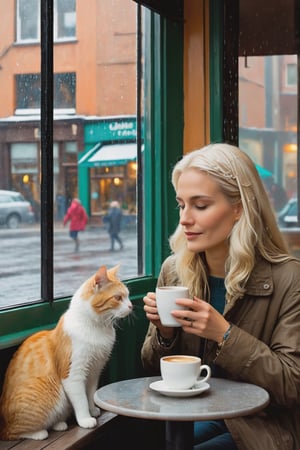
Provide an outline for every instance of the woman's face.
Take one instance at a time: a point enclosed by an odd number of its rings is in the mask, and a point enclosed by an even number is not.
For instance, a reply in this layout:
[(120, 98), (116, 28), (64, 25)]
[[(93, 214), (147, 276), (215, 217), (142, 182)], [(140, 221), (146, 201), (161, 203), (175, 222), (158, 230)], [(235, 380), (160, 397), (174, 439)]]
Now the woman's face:
[(241, 205), (232, 205), (223, 194), (214, 179), (205, 173), (194, 169), (188, 169), (180, 175), (178, 182), (176, 198), (180, 209), (180, 223), (182, 226), (186, 237), (188, 250), (195, 252), (214, 252), (218, 251), (224, 255), (224, 250), (228, 252), (228, 239), (234, 224), (240, 217)]

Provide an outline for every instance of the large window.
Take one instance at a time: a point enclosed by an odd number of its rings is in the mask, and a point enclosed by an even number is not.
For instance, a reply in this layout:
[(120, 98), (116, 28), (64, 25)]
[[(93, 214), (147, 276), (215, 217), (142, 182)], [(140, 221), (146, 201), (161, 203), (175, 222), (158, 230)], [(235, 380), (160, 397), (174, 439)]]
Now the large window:
[[(0, 190), (8, 189), (14, 198), (24, 198), (28, 216), (35, 219), (27, 223), (14, 220), (0, 225), (1, 251), (0, 274), (0, 348), (13, 347), (34, 331), (54, 326), (76, 289), (102, 265), (109, 267), (120, 264), (119, 275), (127, 284), (136, 308), (137, 327), (146, 326), (141, 304), (145, 292), (153, 289), (162, 261), (169, 253), (168, 239), (177, 223), (178, 215), (173, 189), (170, 180), (170, 167), (182, 156), (183, 128), (183, 20), (168, 21), (131, 0), (90, 0), (88, 10), (85, 2), (76, 1), (76, 26), (77, 40), (52, 45), (52, 30), (49, 26), (41, 30), (41, 48), (37, 45), (8, 46), (2, 39), (13, 34), (15, 23), (13, 2), (5, 2), (1, 9), (0, 24), (5, 23), (7, 33), (0, 35), (0, 47), (8, 50), (1, 53), (0, 154)], [(16, 96), (16, 76), (41, 72), (41, 104), (30, 110), (30, 114), (15, 114)], [(76, 110), (58, 114), (52, 103), (53, 73), (76, 73)], [(89, 216), (89, 222), (84, 232), (79, 234), (80, 246), (79, 251), (74, 251), (74, 243), (69, 235), (69, 224), (63, 225), (63, 218), (74, 197), (80, 199)], [(125, 249), (110, 252), (110, 240), (104, 217), (104, 204), (110, 205), (112, 200), (117, 200), (123, 208), (123, 220), (121, 232)], [(45, 0), (40, 3), (44, 25), (53, 1)], [(39, 215), (36, 221), (32, 210), (35, 204)], [(50, 63), (52, 49), (54, 54), (53, 68)], [(161, 127), (164, 122), (175, 126)], [(104, 159), (111, 154), (111, 160)], [(169, 70), (161, 70), (166, 65)]]
[(239, 63), (239, 91), (240, 103), (239, 140), (241, 148), (245, 149), (256, 163), (275, 210), (278, 214), (290, 198), (297, 197), (297, 81), (290, 90), (286, 88), (285, 77), (288, 65), (287, 61), (294, 59), (296, 65), (297, 56), (275, 55), (273, 56), (265, 56), (247, 57), (247, 65), (245, 65), (245, 58), (241, 57)]
[[(85, 2), (70, 0), (55, 0), (53, 14), (54, 42), (63, 41), (53, 45), (53, 67), (47, 67), (46, 78), (53, 69), (53, 80), (43, 80), (43, 60), (41, 54), (49, 50), (31, 43), (40, 39), (40, 1), (18, 0), (15, 19), (13, 2), (7, 2), (7, 15), (0, 18), (0, 26), (6, 20), (6, 26), (13, 32), (16, 18), (18, 39), (22, 44), (22, 53), (17, 45), (1, 58), (1, 83), (6, 85), (6, 93), (1, 102), (0, 128), (7, 131), (0, 134), (0, 189), (18, 192), (31, 207), (31, 220), (7, 220), (0, 223), (0, 236), (2, 244), (2, 257), (0, 263), (0, 309), (71, 296), (84, 280), (91, 276), (103, 264), (109, 267), (120, 263), (119, 275), (126, 280), (144, 272), (142, 252), (138, 253), (138, 214), (142, 209), (142, 196), (137, 175), (143, 137), (141, 133), (142, 78), (142, 19), (137, 17), (138, 5), (131, 0), (92, 0), (87, 11)], [(79, 199), (90, 218), (84, 231), (79, 232), (79, 252), (70, 236), (70, 221), (64, 223), (64, 218), (74, 198)], [(120, 234), (125, 248), (110, 252), (111, 244), (105, 217), (113, 200), (120, 204), (123, 214)], [(108, 149), (106, 158), (99, 169), (99, 157), (95, 158), (90, 152)], [(82, 156), (90, 162), (88, 166), (78, 165)], [(0, 48), (5, 48), (5, 36), (0, 33)], [(52, 131), (45, 131), (45, 123), (52, 125)], [(78, 41), (70, 39), (78, 32)], [(134, 150), (128, 157), (128, 146)], [(116, 147), (120, 153), (116, 161)], [(46, 26), (43, 37), (50, 29)], [(139, 116), (136, 110), (139, 103)], [(17, 290), (12, 286), (21, 286)]]
[(298, 49), (297, 38), (299, 25), (296, 19), (297, 10), (293, 6), (295, 2), (277, 2), (267, 1), (262, 5), (256, 0), (252, 2), (240, 0), (239, 16), (236, 24), (239, 35), (239, 54), (238, 69), (239, 125), (238, 134), (240, 147), (248, 153), (256, 164), (260, 175), (271, 200), (279, 225), (288, 241), (291, 251), (299, 256), (300, 247), (299, 242), (300, 231), (299, 226), (298, 197), (299, 193), (298, 151), (299, 133), (299, 106), (298, 77), (299, 65), (297, 53)]

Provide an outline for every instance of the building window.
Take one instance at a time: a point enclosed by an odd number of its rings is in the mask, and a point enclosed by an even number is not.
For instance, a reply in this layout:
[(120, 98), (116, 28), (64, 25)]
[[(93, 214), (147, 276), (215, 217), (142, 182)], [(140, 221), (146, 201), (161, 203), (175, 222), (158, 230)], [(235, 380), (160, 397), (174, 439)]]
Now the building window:
[(54, 4), (55, 11), (54, 32), (54, 39), (57, 40), (75, 38), (76, 34), (76, 7), (75, 0), (56, 0)]
[(71, 108), (75, 110), (76, 104), (76, 73), (60, 73), (58, 74), (54, 74), (54, 109), (69, 109)]
[[(22, 74), (20, 75), (16, 75), (16, 113), (21, 113), (25, 110), (40, 109), (40, 99), (41, 85), (40, 74)], [(76, 101), (76, 73), (60, 73), (58, 74), (54, 74), (54, 109), (67, 109), (70, 113), (70, 109), (75, 111)]]
[(40, 38), (40, 32), (39, 19), (40, 13), (39, 2), (36, 0), (17, 0), (17, 41), (19, 42), (38, 41)]
[[(11, 185), (12, 189), (22, 194), (26, 200), (30, 202), (34, 216), (34, 221), (38, 222), (40, 218), (40, 188), (38, 167), (39, 167), (39, 155), (37, 143), (31, 142), (25, 143), (11, 143), (11, 153), (10, 157), (11, 161), (11, 167), (10, 171), (11, 175)], [(35, 260), (39, 269), (40, 266), (40, 262), (39, 257)], [(26, 270), (26, 262), (22, 263), (22, 271)], [(29, 289), (27, 293), (30, 299)], [(33, 264), (33, 260), (29, 263)]]
[(16, 75), (16, 109), (40, 109), (40, 97), (41, 87), (40, 78), (40, 74), (23, 74), (21, 75)]
[[(38, 174), (37, 165), (37, 143), (16, 143), (11, 145), (11, 173), (13, 177), (16, 175), (21, 175), (22, 177), (27, 174)], [(20, 186), (14, 185), (14, 189), (20, 189)]]
[[(32, 42), (40, 40), (40, 2), (37, 0), (17, 0), (17, 37), (16, 35), (17, 42)], [(54, 40), (67, 40), (75, 38), (76, 34), (76, 0), (55, 0), (54, 5)]]
[(287, 86), (297, 86), (297, 65), (294, 63), (290, 64), (287, 64)]

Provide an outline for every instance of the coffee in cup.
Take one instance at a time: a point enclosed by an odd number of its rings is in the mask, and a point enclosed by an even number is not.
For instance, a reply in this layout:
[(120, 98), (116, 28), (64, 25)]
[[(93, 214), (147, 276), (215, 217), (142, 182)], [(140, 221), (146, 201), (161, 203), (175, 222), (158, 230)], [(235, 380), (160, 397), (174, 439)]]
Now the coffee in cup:
[(174, 310), (184, 310), (188, 309), (175, 303), (178, 298), (189, 298), (189, 291), (187, 287), (181, 286), (163, 286), (156, 288), (156, 304), (161, 323), (165, 326), (172, 327), (179, 327), (182, 325), (172, 316), (171, 312)]
[[(207, 365), (201, 365), (201, 359), (200, 357), (185, 355), (171, 355), (169, 356), (165, 356), (160, 359), (160, 365), (161, 375), (165, 385), (171, 389), (178, 390), (184, 390), (192, 388), (196, 384), (205, 382), (211, 377), (211, 368)], [(203, 378), (199, 378), (202, 371), (206, 370), (206, 374)]]

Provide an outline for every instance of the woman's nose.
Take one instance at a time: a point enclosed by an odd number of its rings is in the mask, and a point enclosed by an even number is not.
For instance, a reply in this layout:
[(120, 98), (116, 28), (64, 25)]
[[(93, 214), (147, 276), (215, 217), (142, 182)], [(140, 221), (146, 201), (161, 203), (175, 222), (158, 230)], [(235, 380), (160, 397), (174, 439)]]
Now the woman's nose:
[(193, 216), (189, 208), (185, 208), (181, 210), (180, 221), (180, 222), (182, 225), (187, 224), (189, 224), (193, 222)]

